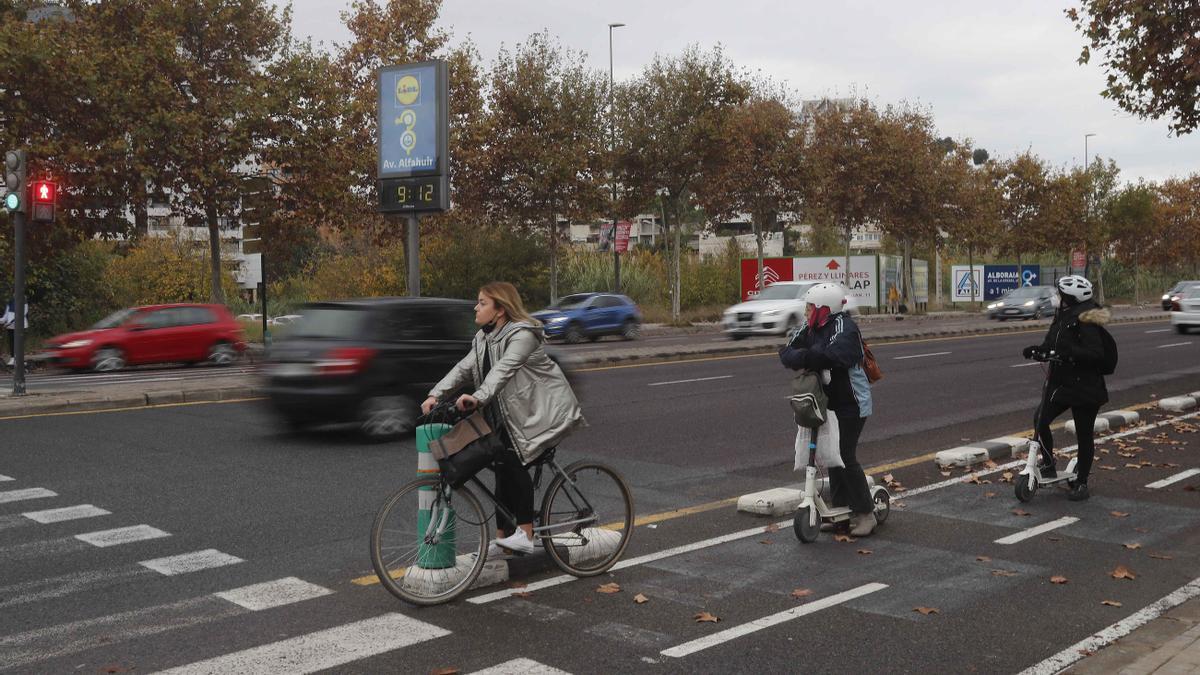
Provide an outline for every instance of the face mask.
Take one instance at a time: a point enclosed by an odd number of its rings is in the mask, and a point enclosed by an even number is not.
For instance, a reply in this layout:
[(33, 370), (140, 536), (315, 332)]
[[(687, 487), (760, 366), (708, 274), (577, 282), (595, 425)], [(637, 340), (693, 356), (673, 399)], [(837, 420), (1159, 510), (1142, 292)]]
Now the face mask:
[(1056, 310), (1060, 308), (1062, 302), (1060, 293), (1054, 293), (1051, 298), (1051, 304)]

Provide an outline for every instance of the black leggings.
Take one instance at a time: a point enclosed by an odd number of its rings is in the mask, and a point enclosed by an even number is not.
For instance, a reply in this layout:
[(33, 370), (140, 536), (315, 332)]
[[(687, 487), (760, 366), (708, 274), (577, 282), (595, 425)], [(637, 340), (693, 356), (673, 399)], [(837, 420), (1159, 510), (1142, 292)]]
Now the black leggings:
[(1076, 470), (1077, 474), (1076, 483), (1086, 483), (1089, 477), (1094, 458), (1094, 424), (1100, 406), (1078, 405), (1074, 406), (1050, 400), (1043, 400), (1040, 410), (1037, 430), (1037, 436), (1041, 446), (1042, 457), (1048, 464), (1053, 462), (1053, 438), (1050, 427), (1053, 420), (1067, 410), (1071, 410), (1076, 429), (1076, 435), (1078, 446)]
[(532, 523), (534, 515), (534, 485), (528, 471), (513, 449), (507, 447), (501, 454), (494, 467), (495, 479), (495, 495), (499, 504), (512, 513), (516, 519), (516, 523), (511, 522), (500, 509), (496, 509), (497, 527), (507, 535), (512, 534), (518, 525)]
[(830, 480), (831, 498), (832, 506), (837, 507), (849, 506), (854, 513), (870, 513), (874, 511), (874, 505), (862, 467), (856, 458), (856, 447), (865, 423), (866, 419), (855, 414), (845, 414), (835, 411), (839, 426), (840, 442), (840, 455), (846, 467), (842, 468), (829, 467), (828, 471)]

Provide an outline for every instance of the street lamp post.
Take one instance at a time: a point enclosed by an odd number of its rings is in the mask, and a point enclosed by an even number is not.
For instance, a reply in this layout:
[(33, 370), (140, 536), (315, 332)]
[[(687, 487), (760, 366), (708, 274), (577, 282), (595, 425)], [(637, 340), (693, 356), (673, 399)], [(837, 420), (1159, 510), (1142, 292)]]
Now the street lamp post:
[[(611, 242), (614, 258), (614, 292), (619, 294), (621, 289), (620, 278), (620, 254), (617, 243), (617, 220), (616, 211), (617, 193), (615, 163), (610, 172), (610, 180), (612, 191), (612, 219)], [(609, 33), (610, 71), (609, 105), (610, 147), (610, 157), (615, 161), (615, 132), (614, 121), (615, 117), (614, 98), (613, 51), (613, 29), (625, 26), (625, 23), (608, 23)]]
[[(1086, 133), (1084, 137), (1085, 142), (1084, 175), (1087, 182), (1087, 192), (1085, 204), (1085, 233), (1090, 223), (1090, 211), (1092, 196), (1088, 147), (1088, 138), (1098, 135), (1095, 133)], [(1085, 247), (1085, 258), (1084, 275), (1086, 276), (1090, 268), (1090, 262), (1091, 258)]]

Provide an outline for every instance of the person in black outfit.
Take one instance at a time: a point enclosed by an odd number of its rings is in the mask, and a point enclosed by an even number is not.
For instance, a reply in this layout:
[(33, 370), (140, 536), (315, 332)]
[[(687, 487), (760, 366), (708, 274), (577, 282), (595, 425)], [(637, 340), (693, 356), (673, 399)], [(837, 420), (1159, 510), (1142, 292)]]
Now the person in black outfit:
[(813, 286), (804, 297), (809, 311), (806, 326), (778, 351), (781, 363), (791, 370), (830, 371), (830, 380), (823, 386), (828, 398), (828, 408), (836, 414), (839, 430), (839, 449), (845, 468), (829, 467), (832, 506), (851, 508), (850, 531), (855, 536), (868, 536), (877, 524), (873, 503), (863, 469), (856, 457), (856, 447), (867, 417), (872, 413), (872, 401), (869, 383), (861, 366), (864, 354), (859, 328), (844, 309), (847, 300), (844, 289), (837, 284), (826, 283)]
[(1089, 498), (1088, 480), (1094, 458), (1094, 423), (1100, 407), (1109, 400), (1101, 365), (1104, 359), (1104, 343), (1100, 328), (1110, 320), (1110, 312), (1093, 301), (1093, 285), (1082, 276), (1073, 275), (1060, 278), (1056, 284), (1058, 309), (1042, 344), (1026, 347), (1023, 352), (1024, 357), (1050, 359), (1050, 369), (1037, 416), (1037, 437), (1041, 445), (1041, 473), (1044, 478), (1057, 477), (1050, 425), (1056, 417), (1070, 409), (1074, 420), (1078, 442), (1077, 475), (1068, 498), (1074, 502)]

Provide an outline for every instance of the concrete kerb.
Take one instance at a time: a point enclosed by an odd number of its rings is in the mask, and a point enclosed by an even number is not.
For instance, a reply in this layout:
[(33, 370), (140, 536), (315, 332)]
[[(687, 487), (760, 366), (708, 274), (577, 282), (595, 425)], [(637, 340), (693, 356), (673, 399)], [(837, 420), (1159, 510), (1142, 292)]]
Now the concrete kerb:
[[(1137, 411), (1121, 410), (1101, 414), (1097, 416), (1093, 429), (1096, 434), (1112, 431), (1135, 425), (1140, 422), (1140, 415)], [(1063, 427), (1069, 433), (1076, 435), (1076, 427), (1073, 420), (1068, 420)]]
[(1163, 398), (1159, 402), (1159, 408), (1166, 411), (1175, 412), (1182, 412), (1196, 407), (1200, 402), (1200, 392), (1193, 392), (1184, 396)]
[(1009, 458), (1028, 445), (1030, 439), (1018, 437), (1006, 436), (936, 452), (934, 461), (943, 468), (952, 467), (967, 467), (996, 460)]

